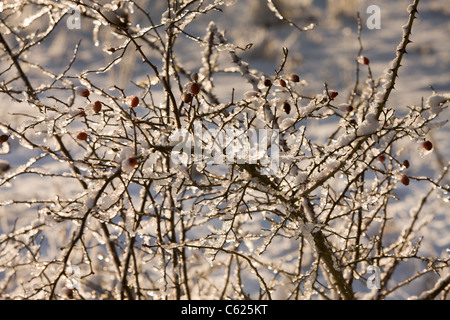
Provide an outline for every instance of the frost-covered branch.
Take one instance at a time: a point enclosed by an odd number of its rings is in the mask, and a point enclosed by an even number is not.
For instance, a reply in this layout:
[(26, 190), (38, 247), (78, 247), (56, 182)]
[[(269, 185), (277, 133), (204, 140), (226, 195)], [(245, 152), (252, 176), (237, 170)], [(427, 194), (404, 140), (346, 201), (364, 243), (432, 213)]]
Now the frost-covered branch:
[(442, 292), (447, 289), (450, 284), (450, 274), (447, 274), (446, 276), (440, 279), (439, 280), (432, 289), (429, 290), (422, 293), (418, 298), (418, 300), (433, 300)]

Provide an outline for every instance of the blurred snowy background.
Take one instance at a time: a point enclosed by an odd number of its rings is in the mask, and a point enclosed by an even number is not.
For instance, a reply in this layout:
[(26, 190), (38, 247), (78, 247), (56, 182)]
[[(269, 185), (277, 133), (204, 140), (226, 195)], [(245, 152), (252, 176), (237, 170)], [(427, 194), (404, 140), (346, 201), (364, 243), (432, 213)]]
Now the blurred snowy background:
[[(381, 29), (368, 30), (366, 23), (371, 14), (366, 10), (374, 1), (356, 0), (278, 0), (280, 11), (299, 25), (317, 24), (314, 30), (301, 33), (279, 20), (268, 10), (264, 0), (237, 0), (235, 5), (226, 7), (223, 12), (198, 18), (197, 24), (188, 30), (193, 36), (204, 37), (209, 21), (214, 20), (220, 29), (225, 30), (229, 41), (243, 48), (252, 43), (251, 48), (240, 54), (252, 67), (270, 75), (277, 69), (282, 58), (282, 48), (287, 47), (290, 53), (286, 69), (299, 74), (308, 83), (304, 93), (312, 95), (322, 91), (324, 82), (341, 93), (337, 99), (340, 104), (347, 101), (355, 80), (355, 60), (359, 49), (356, 14), (359, 10), (362, 22), (362, 32), (363, 54), (370, 59), (374, 79), (382, 76), (395, 56), (395, 50), (402, 37), (402, 27), (408, 19), (407, 6), (412, 2), (408, 0), (383, 0), (375, 2), (381, 9)], [(438, 93), (450, 92), (450, 9), (448, 0), (422, 1), (419, 6), (419, 15), (413, 29), (412, 43), (404, 60), (395, 91), (388, 104), (400, 113), (408, 106), (420, 104), (430, 96), (435, 89)], [(109, 33), (100, 33), (97, 46), (92, 35), (92, 20), (81, 19), (81, 30), (67, 28), (63, 22), (44, 44), (35, 47), (28, 59), (58, 73), (63, 71), (71, 57), (76, 44), (81, 40), (78, 56), (72, 68), (71, 74), (104, 66), (112, 57), (103, 50), (120, 42)], [(427, 203), (422, 223), (429, 223), (424, 229), (422, 249), (437, 257), (448, 257), (450, 245), (450, 209), (449, 196), (437, 190)], [(424, 158), (413, 148), (404, 149), (412, 164), (409, 175), (436, 178), (442, 166), (450, 161), (450, 127), (446, 125), (429, 136), (436, 147), (435, 152)], [(6, 202), (11, 199), (29, 199), (51, 194), (58, 195), (70, 194), (79, 187), (66, 184), (64, 179), (54, 179), (52, 185), (42, 185), (40, 175), (27, 175), (2, 185), (0, 191), (0, 202)], [(127, 62), (113, 68), (109, 75), (92, 75), (104, 84), (105, 89), (116, 84), (131, 91), (136, 89), (130, 80), (145, 80), (148, 70), (143, 69), (137, 55), (130, 54), (126, 55)], [(410, 216), (411, 206), (416, 206), (419, 195), (426, 193), (431, 186), (424, 181), (412, 181), (411, 186), (398, 189), (398, 228), (402, 227), (402, 221)], [(36, 218), (36, 212), (24, 206), (20, 209), (2, 206), (0, 210), (0, 233), (6, 233), (25, 225)], [(27, 120), (29, 105), (15, 103), (3, 93), (0, 97), (0, 118), (2, 122), (19, 123)], [(176, 43), (178, 52), (184, 52), (179, 57), (186, 69), (196, 71), (201, 65), (201, 48), (190, 39), (185, 38)], [(39, 152), (25, 148), (16, 140), (10, 140), (8, 154), (0, 154), (0, 159), (8, 161), (13, 168), (22, 165)], [(251, 88), (237, 76), (225, 76), (215, 81), (225, 99), (234, 87), (238, 97)], [(159, 0), (136, 0), (139, 5), (150, 10), (152, 17), (156, 20), (163, 9)], [(327, 137), (332, 127), (311, 123), (319, 139)], [(37, 87), (44, 76), (39, 69), (30, 67), (30, 73), (33, 84)], [(403, 298), (414, 294), (423, 288), (414, 286), (398, 293), (398, 298)], [(58, 249), (48, 240), (49, 249), (45, 252), (50, 256)], [(55, 162), (45, 160), (41, 163), (42, 169), (48, 166), (56, 166)], [(446, 108), (441, 115), (445, 119), (450, 119), (450, 110)], [(9, 63), (2, 57), (1, 66), (2, 71)], [(132, 24), (138, 24), (137, 18), (132, 16)], [(405, 270), (408, 274), (420, 270)], [(24, 16), (34, 13), (24, 11)], [(367, 75), (362, 71), (362, 79)], [(54, 237), (63, 235), (57, 232)]]

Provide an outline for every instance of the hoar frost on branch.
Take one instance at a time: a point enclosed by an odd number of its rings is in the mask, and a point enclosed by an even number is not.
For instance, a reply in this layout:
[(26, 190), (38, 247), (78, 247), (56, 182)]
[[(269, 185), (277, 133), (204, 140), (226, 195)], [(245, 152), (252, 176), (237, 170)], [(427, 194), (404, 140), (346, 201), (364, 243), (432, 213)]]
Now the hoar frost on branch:
[[(74, 72), (82, 53), (82, 41), (75, 46), (62, 72), (35, 61), (34, 51), (62, 27), (60, 22), (69, 11), (68, 4), (49, 0), (37, 2), (27, 1), (21, 3), (3, 4), (0, 41), (3, 56), (1, 94), (30, 111), (13, 114), (0, 122), (2, 151), (10, 156), (29, 149), (27, 162), (17, 166), (0, 159), (0, 187), (11, 197), (1, 198), (2, 211), (18, 216), (18, 223), (0, 225), (0, 296), (10, 298), (69, 299), (248, 299), (315, 299), (386, 299), (406, 285), (434, 272), (443, 278), (419, 297), (447, 296), (449, 287), (447, 257), (422, 255), (419, 231), (427, 227), (423, 218), (426, 202), (437, 189), (447, 204), (449, 188), (445, 183), (449, 164), (444, 162), (437, 178), (414, 177), (409, 174), (409, 162), (399, 148), (407, 142), (427, 157), (437, 149), (427, 136), (447, 122), (438, 118), (450, 102), (450, 93), (432, 93), (425, 103), (410, 107), (408, 114), (400, 115), (389, 105), (417, 12), (418, 0), (408, 8), (409, 18), (395, 59), (381, 81), (373, 80), (368, 59), (361, 59), (362, 47), (355, 60), (369, 71), (367, 82), (356, 84), (349, 103), (337, 104), (338, 93), (324, 85), (324, 91), (311, 97), (304, 93), (308, 82), (292, 70), (285, 70), (290, 50), (280, 47), (284, 58), (272, 75), (255, 70), (240, 56), (252, 46), (242, 47), (232, 44), (214, 21), (207, 26), (204, 37), (189, 28), (201, 17), (234, 5), (236, 1), (173, 0), (155, 5), (154, 12), (133, 1), (114, 1), (101, 7), (95, 2), (72, 1), (80, 11), (83, 24), (109, 58), (105, 65)], [(396, 232), (393, 203), (399, 200), (395, 192), (412, 181), (426, 181), (429, 185), (401, 231)], [(104, 88), (105, 79), (118, 67), (127, 65), (127, 57), (133, 53), (147, 70), (144, 79), (131, 79), (132, 86)], [(242, 82), (234, 85), (249, 88), (242, 98), (233, 90), (225, 101), (216, 80), (225, 75), (238, 75)], [(199, 51), (200, 70), (190, 70), (183, 62), (179, 41), (190, 41)], [(324, 143), (316, 140), (308, 124), (312, 121), (334, 123), (335, 130)], [(367, 293), (359, 289), (370, 266), (380, 268), (380, 289)], [(423, 262), (425, 269), (401, 282), (391, 281), (400, 270), (400, 262), (409, 263)], [(270, 10), (280, 19), (300, 31), (314, 32), (313, 25), (302, 27), (284, 16), (274, 1), (267, 1)], [(41, 186), (60, 186), (17, 195), (13, 190), (34, 177)], [(113, 34), (113, 45), (106, 40)]]

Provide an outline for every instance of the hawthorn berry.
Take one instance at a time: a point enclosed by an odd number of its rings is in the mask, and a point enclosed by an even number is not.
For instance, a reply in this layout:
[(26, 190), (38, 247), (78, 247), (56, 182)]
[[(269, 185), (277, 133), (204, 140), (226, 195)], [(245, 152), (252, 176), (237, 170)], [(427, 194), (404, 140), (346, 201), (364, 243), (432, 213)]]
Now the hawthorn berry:
[(83, 132), (79, 132), (77, 135), (77, 139), (81, 141), (84, 141), (88, 139), (88, 134), (86, 132), (82, 131)]
[(285, 114), (290, 114), (291, 110), (291, 105), (286, 101), (285, 103), (284, 101), (283, 108), (283, 110), (287, 113)]
[(329, 95), (331, 99), (335, 99), (338, 95), (339, 93), (336, 91), (331, 91), (329, 94)]
[(349, 105), (346, 107), (346, 111), (350, 113), (351, 112), (354, 110), (353, 106)]
[(287, 78), (289, 82), (290, 81), (296, 83), (300, 82), (300, 79), (298, 75), (294, 73), (290, 73), (292, 74), (289, 74)]
[(423, 142), (423, 144), (422, 145), (425, 150), (430, 151), (433, 149), (433, 145), (432, 142), (427, 140), (428, 141)]
[(2, 135), (0, 135), (0, 144), (4, 142), (8, 141), (9, 137), (8, 135), (4, 134)]
[(192, 94), (184, 92), (183, 92), (181, 96), (181, 98), (183, 102), (188, 103), (192, 102), (193, 98)]
[(408, 160), (404, 160), (403, 165), (407, 170), (410, 166), (410, 162)]
[[(123, 172), (127, 172), (128, 173), (132, 172), (134, 168), (138, 165), (138, 157), (134, 154), (127, 154), (126, 156), (121, 163), (121, 167)], [(122, 153), (128, 153), (129, 151), (128, 147), (127, 149), (122, 150)]]
[(88, 96), (89, 98), (90, 92), (87, 88), (83, 87), (78, 87), (76, 90), (76, 92), (79, 96), (87, 98)]
[(79, 117), (86, 117), (86, 114), (84, 109), (82, 108), (78, 108), (79, 112), (76, 116)]
[(0, 158), (0, 174), (3, 174), (8, 171), (11, 167), (9, 162), (5, 160), (1, 160)]
[(370, 60), (366, 57), (365, 56), (361, 56), (357, 58), (358, 62), (358, 63), (366, 65), (369, 65), (370, 64)]
[(193, 96), (197, 96), (200, 92), (200, 88), (201, 89), (199, 84), (195, 82), (191, 82), (186, 85), (186, 92), (192, 94)]
[(102, 109), (102, 105), (100, 101), (95, 101), (93, 104), (93, 109), (95, 113), (99, 113)]
[(128, 98), (127, 96), (126, 103), (130, 108), (134, 108), (134, 107), (138, 106), (139, 102), (139, 98), (136, 96), (129, 96)]
[(269, 79), (265, 79), (264, 82), (264, 86), (267, 87), (271, 86), (272, 85), (272, 81)]
[(286, 81), (285, 81), (282, 79), (279, 80), (279, 85), (282, 87), (287, 87), (287, 85)]
[(70, 288), (67, 288), (67, 287), (63, 289), (63, 295), (68, 299), (73, 299), (74, 297), (74, 290)]
[(378, 156), (377, 160), (380, 162), (385, 162), (386, 160), (386, 156), (383, 154), (382, 154)]
[(402, 175), (400, 180), (402, 184), (405, 184), (403, 185), (408, 186), (410, 184), (410, 180), (408, 176), (404, 175)]
[(132, 167), (135, 167), (136, 166), (138, 162), (137, 158), (133, 157), (130, 158), (126, 161), (128, 161), (128, 165)]

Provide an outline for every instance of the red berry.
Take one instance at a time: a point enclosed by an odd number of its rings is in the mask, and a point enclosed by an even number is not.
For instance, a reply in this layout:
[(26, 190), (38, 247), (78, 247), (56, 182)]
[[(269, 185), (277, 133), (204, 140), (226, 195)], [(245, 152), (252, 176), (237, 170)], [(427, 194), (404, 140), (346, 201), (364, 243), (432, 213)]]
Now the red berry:
[(135, 167), (136, 166), (138, 162), (137, 158), (131, 157), (133, 158), (129, 158), (128, 160), (128, 164), (132, 167)]
[(428, 141), (425, 141), (423, 144), (423, 148), (428, 151), (430, 151), (433, 149), (433, 145), (432, 142)]
[(283, 87), (287, 87), (287, 83), (282, 79), (280, 79), (279, 82), (280, 86)]
[(383, 154), (382, 154), (378, 156), (377, 160), (380, 162), (385, 162), (386, 160), (386, 156)]
[(89, 135), (85, 132), (79, 132), (77, 136), (77, 139), (81, 141), (83, 141), (87, 140), (88, 136)]
[(347, 105), (346, 111), (348, 112), (352, 112), (354, 110), (353, 106), (349, 105), (348, 107)]
[(192, 83), (188, 84), (187, 88), (187, 92), (195, 96), (199, 94), (201, 89), (199, 84), (194, 82), (195, 83)]
[(74, 297), (74, 290), (70, 288), (64, 288), (63, 293), (64, 296), (69, 299), (73, 299)]
[(269, 79), (265, 79), (264, 82), (264, 86), (268, 87), (272, 85), (272, 81)]
[(183, 102), (188, 103), (192, 102), (193, 97), (192, 94), (184, 92), (183, 92), (181, 96), (181, 98)]
[(76, 90), (76, 92), (78, 95), (86, 98), (89, 97), (90, 93), (90, 91), (86, 88), (82, 87), (78, 87)]
[(106, 49), (108, 52), (113, 53), (117, 50), (113, 47), (108, 47), (110, 48)]
[(288, 114), (289, 114), (291, 110), (291, 106), (288, 102), (284, 102), (283, 106), (283, 110)]
[(410, 180), (408, 176), (404, 175), (402, 175), (401, 178), (401, 183), (407, 186), (410, 184)]
[(86, 117), (86, 114), (84, 109), (83, 108), (79, 108), (77, 109), (81, 111), (75, 116), (78, 117)]
[(403, 167), (404, 165), (406, 169), (407, 167), (407, 170), (410, 166), (410, 162), (408, 160), (404, 160), (403, 165)]
[(0, 144), (4, 142), (8, 141), (9, 137), (8, 135), (4, 134), (2, 135), (0, 135)]
[(331, 99), (333, 99), (337, 97), (338, 96), (338, 92), (334, 91), (331, 91), (329, 94)]
[(139, 102), (139, 98), (135, 96), (129, 96), (126, 101), (127, 105), (132, 108), (136, 107), (137, 105), (138, 107)]
[(101, 111), (102, 107), (102, 105), (100, 101), (95, 101), (93, 105), (93, 108), (94, 112), (99, 113)]
[(359, 57), (358, 58), (358, 62), (361, 64), (368, 65), (370, 64), (370, 60), (366, 57), (365, 56), (361, 56)]

